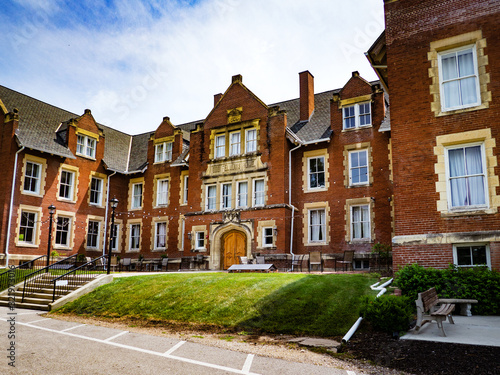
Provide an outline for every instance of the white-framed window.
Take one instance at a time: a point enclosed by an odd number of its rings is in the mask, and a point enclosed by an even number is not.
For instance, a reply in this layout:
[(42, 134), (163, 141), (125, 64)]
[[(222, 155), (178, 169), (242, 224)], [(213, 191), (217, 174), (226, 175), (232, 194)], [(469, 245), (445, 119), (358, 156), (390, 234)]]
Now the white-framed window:
[(309, 243), (320, 242), (326, 242), (326, 228), (325, 213), (325, 209), (312, 209), (308, 211), (309, 217)]
[(40, 186), (40, 180), (42, 167), (40, 164), (30, 161), (26, 161), (26, 165), (24, 178), (24, 182), (23, 191), (28, 193), (32, 193), (39, 194)]
[(357, 206), (351, 206), (351, 240), (371, 240), (370, 217), (370, 210), (369, 205), (361, 205)]
[(60, 182), (59, 191), (59, 196), (60, 198), (72, 200), (73, 199), (74, 179), (75, 173), (70, 171), (65, 170), (61, 170)]
[(274, 231), (273, 227), (263, 227), (262, 230), (262, 246), (265, 247), (272, 247), (273, 245), (274, 235)]
[(210, 185), (206, 187), (206, 209), (209, 210), (215, 210), (216, 208), (216, 185)]
[(99, 221), (89, 220), (88, 224), (87, 237), (87, 248), (98, 249), (99, 247), (100, 226), (100, 222)]
[(232, 208), (232, 184), (230, 183), (223, 183), (221, 187), (221, 205), (220, 209), (223, 210)]
[(129, 250), (139, 250), (140, 246), (140, 237), (141, 225), (138, 223), (133, 223), (135, 224), (130, 224), (130, 237)]
[(38, 216), (36, 212), (31, 212), (22, 210), (21, 213), (19, 232), (19, 243), (25, 244), (29, 244), (33, 245), (36, 244), (36, 239), (35, 237), (37, 229), (37, 225)]
[(370, 268), (369, 261), (370, 260), (362, 259), (355, 259), (353, 262), (354, 269), (365, 270)]
[(241, 132), (237, 131), (239, 132), (236, 132), (230, 133), (230, 156), (239, 155), (241, 152)]
[(318, 157), (312, 157), (308, 159), (308, 179), (309, 189), (316, 189), (325, 187), (325, 159), (322, 155)]
[(77, 137), (77, 150), (76, 152), (77, 154), (92, 158), (95, 158), (96, 143), (96, 139), (85, 135), (78, 134)]
[(256, 179), (254, 180), (253, 181), (253, 206), (264, 206), (265, 202), (265, 188), (264, 179)]
[(257, 151), (257, 133), (256, 129), (252, 128), (253, 129), (248, 129), (247, 128), (245, 137), (246, 141), (246, 147), (245, 152), (248, 153)]
[(141, 183), (136, 183), (132, 185), (132, 199), (131, 208), (134, 209), (141, 208), (142, 206), (143, 185), (142, 181)]
[(110, 233), (111, 241), (110, 239), (111, 250), (114, 251), (118, 250), (118, 236), (120, 229), (120, 225), (116, 223), (110, 227), (111, 232)]
[(172, 154), (173, 142), (164, 142), (155, 145), (155, 163), (163, 162), (172, 160)]
[(371, 102), (366, 102), (364, 103), (359, 103), (349, 106), (342, 108), (343, 118), (343, 129), (351, 129), (363, 127), (371, 125)]
[(56, 228), (55, 241), (55, 245), (63, 247), (69, 247), (69, 243), (71, 230), (71, 218), (62, 216), (57, 216)]
[(155, 249), (165, 249), (166, 247), (166, 243), (167, 237), (166, 232), (167, 234), (167, 223), (165, 222), (156, 222), (155, 229)]
[(446, 148), (447, 185), (448, 201), (449, 209), (467, 210), (474, 209), (482, 209), (487, 208), (489, 204), (487, 180), (486, 175), (486, 162), (484, 150), (484, 143), (455, 146)]
[(440, 87), (441, 106), (443, 111), (455, 110), (479, 105), (481, 101), (479, 83), (476, 52), (475, 45), (469, 46), (462, 47), (441, 52), (438, 55), (438, 63)]
[(453, 252), (454, 264), (459, 267), (463, 267), (486, 266), (491, 268), (491, 263), (489, 246), (486, 244), (454, 244), (453, 247)]
[(248, 182), (246, 181), (241, 181), (237, 183), (237, 207), (240, 208), (244, 208), (248, 207)]
[(369, 180), (368, 171), (368, 152), (365, 148), (364, 150), (360, 150), (354, 151), (349, 152), (349, 177), (350, 185), (357, 185), (368, 184)]
[(183, 204), (187, 204), (188, 202), (188, 186), (189, 176), (187, 175), (185, 175), (184, 178), (183, 194), (183, 198), (182, 200)]
[(159, 179), (161, 180), (157, 180), (157, 192), (156, 203), (158, 206), (162, 205), (166, 205), (168, 204), (168, 200), (169, 180), (167, 179)]
[(195, 249), (198, 250), (204, 250), (205, 248), (205, 233), (202, 231), (199, 231), (195, 232)]
[(103, 180), (100, 178), (92, 177), (91, 179), (90, 192), (90, 204), (98, 205), (102, 205)]
[(225, 151), (225, 135), (217, 135), (215, 139), (215, 157), (217, 158), (221, 158), (226, 156)]

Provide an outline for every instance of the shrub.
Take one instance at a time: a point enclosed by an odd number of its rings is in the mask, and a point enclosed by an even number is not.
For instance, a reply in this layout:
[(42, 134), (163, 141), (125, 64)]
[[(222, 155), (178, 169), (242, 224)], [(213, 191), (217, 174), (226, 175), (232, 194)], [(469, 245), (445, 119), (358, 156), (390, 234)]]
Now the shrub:
[(478, 299), (478, 304), (473, 305), (473, 313), (480, 315), (500, 315), (500, 273), (496, 271), (492, 271), (485, 267), (463, 268), (451, 265), (448, 269), (439, 270), (431, 268), (425, 268), (419, 265), (414, 264), (406, 266), (396, 273), (396, 283), (402, 291), (403, 295), (408, 297), (413, 301), (418, 298), (418, 293), (426, 290), (430, 288), (435, 287), (440, 298), (453, 298), (474, 299)]
[(388, 295), (383, 295), (378, 298), (370, 297), (365, 297), (362, 301), (360, 315), (369, 322), (374, 329), (389, 333), (405, 331), (409, 330), (409, 324), (410, 320), (413, 316), (413, 309), (411, 306), (411, 301), (408, 297), (404, 297)]

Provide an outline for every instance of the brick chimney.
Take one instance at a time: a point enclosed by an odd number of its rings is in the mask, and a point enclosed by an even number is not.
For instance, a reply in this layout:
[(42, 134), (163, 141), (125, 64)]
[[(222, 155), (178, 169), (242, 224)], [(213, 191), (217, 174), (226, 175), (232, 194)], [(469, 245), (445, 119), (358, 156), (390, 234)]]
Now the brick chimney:
[(309, 71), (305, 71), (300, 73), (299, 72), (300, 92), (300, 121), (308, 121), (314, 109), (314, 78)]
[(219, 102), (223, 95), (222, 93), (217, 93), (219, 94), (215, 94), (214, 97), (214, 106), (217, 105), (218, 101)]

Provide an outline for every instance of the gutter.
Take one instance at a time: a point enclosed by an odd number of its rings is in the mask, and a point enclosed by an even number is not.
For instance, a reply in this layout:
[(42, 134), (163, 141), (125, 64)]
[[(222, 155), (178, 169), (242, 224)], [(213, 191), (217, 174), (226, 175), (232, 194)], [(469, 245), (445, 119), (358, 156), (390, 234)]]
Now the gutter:
[(108, 228), (107, 224), (108, 222), (109, 206), (109, 202), (110, 188), (111, 184), (110, 183), (111, 177), (117, 173), (116, 171), (112, 171), (114, 172), (112, 174), (108, 176), (108, 181), (107, 192), (106, 201), (105, 218), (106, 218), (104, 226), (104, 231), (105, 235), (104, 238), (103, 251), (103, 255), (106, 255), (106, 250), (108, 234), (107, 232)]
[(25, 149), (25, 146), (23, 146), (15, 153), (15, 160), (13, 174), (11, 190), (11, 194), (9, 208), (9, 213), (7, 231), (6, 246), (5, 250), (6, 258), (6, 268), (8, 268), (9, 256), (9, 250), (8, 252), (9, 246), (11, 229), (12, 215), (14, 197), (17, 172), (18, 157), (19, 153)]

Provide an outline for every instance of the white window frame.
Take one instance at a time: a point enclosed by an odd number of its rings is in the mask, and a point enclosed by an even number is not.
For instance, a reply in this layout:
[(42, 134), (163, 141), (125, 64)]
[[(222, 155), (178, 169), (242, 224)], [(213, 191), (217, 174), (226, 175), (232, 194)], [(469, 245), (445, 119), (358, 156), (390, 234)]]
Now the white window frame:
[(77, 147), (76, 154), (94, 159), (95, 159), (96, 147), (97, 140), (95, 138), (80, 134), (77, 134)]
[[(91, 249), (98, 250), (100, 246), (100, 238), (101, 226), (101, 222), (97, 220), (90, 220), (88, 221), (87, 230), (87, 235), (86, 248)], [(97, 225), (97, 233), (96, 233), (92, 231), (91, 233), (91, 223), (93, 227), (96, 223)], [(91, 235), (93, 240), (95, 237), (95, 245), (93, 245), (91, 239)]]
[[(22, 209), (21, 212), (21, 216), (19, 220), (19, 232), (18, 237), (19, 241), (19, 245), (37, 245), (36, 237), (38, 234), (38, 213), (33, 211), (26, 210)], [(26, 240), (26, 230), (31, 230), (31, 240), (29, 241)], [(26, 217), (26, 225), (23, 225), (23, 218)], [(33, 217), (23, 216), (26, 215), (33, 215)], [(23, 234), (23, 238), (21, 241), (20, 236)], [(22, 233), (24, 227), (24, 234)], [(27, 224), (32, 224), (31, 226)]]
[[(479, 78), (478, 65), (476, 47), (475, 45), (469, 45), (455, 48), (439, 52), (438, 55), (439, 84), (440, 92), (441, 105), (441, 109), (443, 112), (455, 110), (468, 108), (477, 106), (481, 104), (481, 96)], [(463, 51), (466, 51), (471, 49), (472, 53), (472, 58), (474, 66), (474, 74), (467, 76), (451, 79), (446, 82), (445, 83), (443, 78), (444, 74), (442, 63), (443, 57), (452, 53), (456, 54)], [(444, 85), (448, 82), (455, 81), (459, 81), (474, 77), (475, 79), (475, 86), (477, 102), (473, 103), (465, 104), (461, 104), (457, 106), (450, 107), (446, 107), (446, 101)]]
[[(154, 248), (155, 250), (166, 249), (167, 245), (167, 222), (165, 221), (158, 221), (156, 222), (155, 223), (155, 229)], [(160, 234), (159, 232), (160, 226), (164, 226), (165, 228), (165, 234)], [(160, 241), (163, 237), (164, 245), (163, 247), (159, 245)]]
[[(60, 181), (59, 191), (58, 194), (59, 198), (66, 200), (73, 200), (76, 172), (64, 169), (63, 169), (61, 170)], [(66, 175), (71, 176), (69, 184), (66, 180), (63, 182), (63, 175)], [(63, 195), (61, 195), (61, 191), (63, 188), (67, 192), (67, 196)]]
[[(216, 135), (215, 139), (214, 150), (215, 158), (223, 158), (226, 156), (226, 152), (225, 148), (226, 138), (225, 134), (221, 134), (223, 135)], [(221, 142), (221, 143), (218, 142), (222, 141)]]
[(184, 177), (183, 194), (182, 204), (187, 204), (188, 202), (188, 187), (189, 175), (185, 175)]
[(237, 132), (232, 132), (229, 134), (230, 144), (230, 156), (234, 156), (242, 154), (241, 153), (241, 131), (235, 131)]
[[(489, 208), (489, 198), (488, 181), (486, 160), (486, 156), (485, 151), (484, 142), (476, 142), (474, 143), (462, 144), (445, 147), (445, 159), (446, 175), (447, 193), (448, 207), (449, 211), (464, 211), (483, 210)], [(456, 178), (461, 178), (475, 176), (483, 176), (484, 194), (485, 204), (479, 205), (453, 206), (451, 182), (449, 164), (449, 151), (459, 149), (464, 149), (470, 147), (481, 146), (481, 155), (482, 167), (483, 173), (475, 175), (466, 175)]]
[[(103, 187), (104, 183), (103, 179), (93, 176), (91, 178), (90, 188), (89, 190), (90, 192), (89, 201), (91, 205), (95, 205), (102, 206)], [(98, 185), (99, 185), (97, 190), (92, 188), (92, 184), (93, 180), (98, 181)], [(93, 195), (94, 197), (98, 196), (97, 197), (96, 201), (93, 201), (92, 199)]]
[[(371, 212), (369, 204), (365, 204), (361, 205), (350, 205), (350, 222), (351, 226), (350, 230), (351, 234), (351, 241), (371, 241)], [(364, 236), (360, 237), (354, 237), (355, 229), (354, 231), (354, 226), (360, 227), (359, 233), (362, 233), (362, 229), (364, 223), (368, 223), (368, 228), (367, 233), (363, 233)], [(354, 221), (354, 211), (358, 209), (361, 210), (361, 221)], [(368, 218), (362, 217), (364, 207), (367, 211)]]
[[(54, 242), (55, 246), (68, 248), (70, 245), (71, 234), (72, 218), (67, 216), (59, 215), (58, 215), (55, 223), (56, 231), (54, 239)], [(61, 242), (59, 233), (63, 234), (64, 232), (66, 235), (66, 240), (65, 242)], [(67, 220), (67, 223), (62, 223), (64, 224), (60, 225), (59, 220), (63, 221)], [(64, 227), (62, 228), (61, 226), (65, 226), (65, 229)]]
[[(237, 207), (240, 208), (247, 208), (248, 206), (248, 181), (240, 181), (238, 182), (237, 183)], [(246, 185), (246, 193), (242, 193), (241, 191), (241, 187), (242, 185)], [(243, 201), (244, 198), (244, 203)]]
[[(274, 228), (272, 227), (263, 227), (262, 230), (262, 247), (273, 247), (274, 245)], [(267, 239), (268, 241), (270, 238), (270, 243), (267, 243)]]
[[(327, 240), (326, 215), (326, 208), (313, 208), (308, 210), (308, 242), (310, 243), (325, 244)], [(313, 226), (319, 226), (323, 231), (323, 239), (317, 238), (313, 238)], [(312, 224), (312, 216), (313, 212), (317, 212), (320, 216), (320, 223), (316, 224)]]
[[(131, 205), (131, 209), (138, 209), (142, 208), (143, 202), (143, 182), (140, 182), (132, 184), (132, 192)], [(136, 190), (136, 186), (140, 186), (140, 195)]]
[(232, 183), (222, 183), (221, 186), (220, 192), (221, 196), (220, 203), (220, 210), (230, 210), (232, 207)]
[[(245, 138), (246, 142), (245, 149), (245, 153), (257, 152), (257, 132), (256, 128), (250, 128), (252, 129), (247, 129), (245, 132)], [(252, 132), (253, 136), (251, 138), (250, 135)]]
[[(349, 182), (350, 186), (364, 185), (368, 185), (370, 180), (369, 172), (369, 156), (368, 149), (363, 149), (361, 150), (355, 150), (349, 151)], [(362, 181), (354, 183), (352, 178), (353, 174), (352, 173), (353, 169), (359, 169), (363, 168), (366, 167), (367, 172), (366, 175), (366, 181)], [(361, 153), (365, 153), (366, 157), (366, 166), (361, 166), (353, 167), (352, 156), (352, 155), (356, 154), (360, 154)]]
[(205, 232), (201, 231), (196, 231), (195, 234), (195, 250), (205, 250)]
[[(467, 264), (459, 265), (458, 262), (458, 249), (456, 248), (463, 247), (470, 247), (472, 253), (472, 247), (479, 246), (483, 246), (485, 247), (486, 257), (486, 265), (490, 270), (491, 268), (491, 262), (490, 249), (489, 244), (485, 243), (465, 243), (463, 244), (454, 244), (453, 247), (453, 260), (454, 264), (458, 267), (477, 267), (484, 266), (484, 264), (473, 264), (465, 265)], [(471, 264), (473, 261), (473, 256), (471, 252)]]
[[(157, 182), (157, 188), (156, 205), (159, 206), (166, 206), (168, 205), (169, 193), (169, 180), (168, 178), (166, 179), (158, 179)], [(163, 186), (163, 189), (166, 185), (166, 191), (165, 191), (161, 189)]]
[(129, 227), (130, 232), (129, 245), (129, 250), (133, 251), (138, 250), (140, 250), (140, 244), (141, 228), (141, 224), (139, 223), (131, 223)]
[[(26, 160), (25, 168), (25, 172), (23, 186), (23, 192), (30, 194), (40, 194), (40, 182), (42, 169), (42, 165), (38, 163), (34, 162), (30, 160)], [(27, 172), (29, 163), (32, 165), (31, 170), (33, 173), (33, 167), (36, 167), (37, 172), (35, 176), (32, 172), (29, 176)], [(28, 190), (26, 189), (27, 181), (29, 186)], [(34, 191), (33, 188), (33, 181), (34, 183)]]
[[(206, 209), (207, 211), (211, 211), (216, 210), (217, 185), (207, 185), (206, 188)], [(211, 192), (213, 192), (213, 195), (210, 195)]]
[[(325, 170), (326, 166), (325, 157), (323, 156), (313, 156), (315, 157), (310, 157), (307, 159), (308, 181), (308, 189), (310, 190), (325, 189), (326, 185), (326, 172)], [(316, 172), (311, 171), (311, 162), (314, 160), (319, 160), (317, 159), (322, 159), (323, 165), (323, 170), (321, 171), (314, 171)], [(313, 174), (317, 174), (318, 178), (321, 173), (323, 176), (323, 185), (319, 185), (319, 181), (317, 186), (312, 186), (311, 182), (312, 176)], [(318, 165), (316, 162), (316, 166)]]
[[(357, 129), (372, 126), (372, 113), (371, 102), (367, 101), (369, 102), (364, 102), (356, 103), (352, 105), (343, 107), (342, 109), (343, 127), (344, 130)], [(367, 116), (370, 115), (370, 122), (361, 125), (361, 121), (363, 116)], [(346, 120), (354, 117), (354, 126), (346, 126)], [(370, 112), (361, 113), (362, 109), (366, 108), (367, 104)], [(349, 116), (346, 116), (346, 110), (349, 110)], [(352, 115), (352, 108), (354, 113)]]
[(118, 235), (120, 231), (120, 224), (119, 224), (115, 222), (113, 225), (110, 225), (110, 234), (111, 240), (110, 238), (111, 250), (113, 251), (117, 251), (118, 249), (118, 240), (119, 236)]
[[(253, 182), (253, 207), (260, 207), (265, 206), (265, 180), (263, 179), (254, 179)], [(262, 182), (262, 190), (257, 191), (257, 184), (258, 182)], [(262, 199), (262, 203), (259, 202), (260, 199)]]
[(162, 142), (164, 143), (159, 143), (155, 145), (155, 163), (159, 163), (172, 160), (172, 156), (173, 142)]

